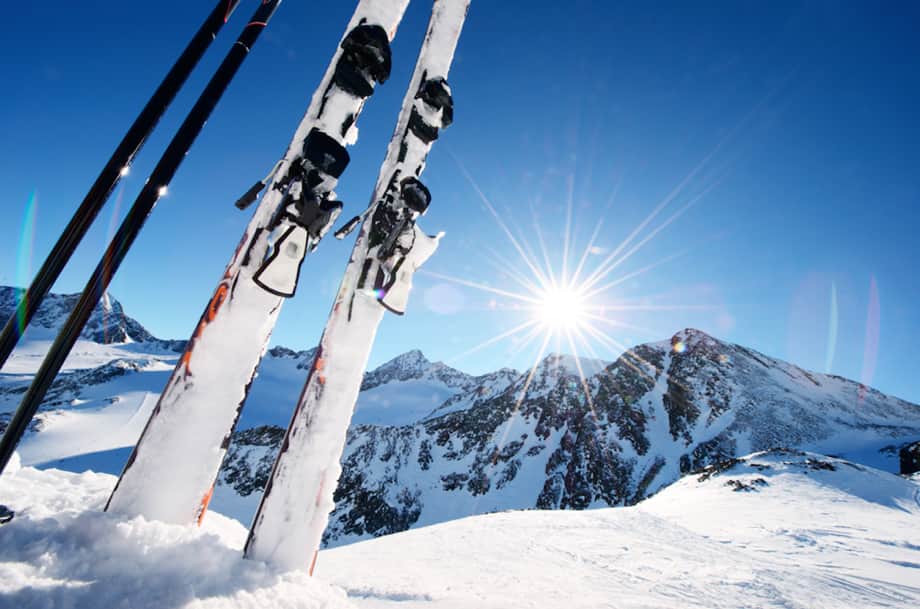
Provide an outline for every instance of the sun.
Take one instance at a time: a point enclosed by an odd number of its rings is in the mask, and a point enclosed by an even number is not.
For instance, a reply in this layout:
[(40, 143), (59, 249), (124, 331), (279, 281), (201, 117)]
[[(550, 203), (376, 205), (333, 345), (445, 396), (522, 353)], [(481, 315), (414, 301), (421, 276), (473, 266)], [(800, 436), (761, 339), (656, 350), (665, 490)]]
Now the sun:
[(554, 332), (559, 331), (577, 329), (586, 319), (586, 303), (581, 293), (570, 287), (552, 287), (543, 292), (535, 309), (536, 318), (546, 329)]

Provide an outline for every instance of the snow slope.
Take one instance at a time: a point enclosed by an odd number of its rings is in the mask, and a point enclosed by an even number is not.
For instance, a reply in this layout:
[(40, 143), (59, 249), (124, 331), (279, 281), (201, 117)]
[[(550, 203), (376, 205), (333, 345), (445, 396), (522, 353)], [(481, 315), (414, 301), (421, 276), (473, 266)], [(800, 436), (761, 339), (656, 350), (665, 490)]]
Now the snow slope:
[[(125, 314), (118, 300), (108, 296), (94, 313), (91, 322), (67, 360), (61, 374), (52, 387), (19, 450), (24, 464), (59, 467), (73, 471), (90, 470), (119, 474), (184, 346), (183, 341), (162, 340), (151, 335), (140, 323)], [(410, 424), (422, 419), (450, 398), (476, 384), (476, 378), (437, 362), (429, 362), (419, 351), (410, 351), (371, 371), (358, 402), (355, 424)], [(239, 427), (244, 430), (266, 425), (286, 426), (316, 350), (295, 351), (281, 346), (269, 349), (258, 371), (258, 381), (253, 384)], [(0, 373), (0, 431), (17, 405), (78, 296), (51, 294), (40, 309), (12, 357)], [(0, 318), (13, 312), (20, 291), (0, 285)], [(497, 379), (496, 388), (504, 389), (518, 373)]]
[(527, 608), (542, 609), (756, 608), (825, 609), (915, 608), (920, 602), (920, 482), (817, 454), (779, 450), (729, 461), (684, 479), (636, 506), (585, 511), (514, 511), (470, 517), (320, 552), (314, 579), (296, 571), (283, 573), (239, 557), (246, 531), (235, 522), (209, 511), (202, 530), (122, 518), (98, 512), (115, 480), (113, 476), (13, 468), (0, 478), (0, 496), (15, 498), (16, 520), (0, 528), (0, 609), (117, 607), (186, 609), (255, 607), (395, 609)]
[(752, 456), (702, 481), (700, 476), (687, 477), (637, 506), (587, 511), (523, 511), (476, 516), (321, 552), (315, 575), (343, 587), (358, 606), (370, 608), (500, 608), (515, 607), (583, 609), (605, 607), (621, 609), (665, 607), (733, 608), (770, 607), (826, 609), (885, 607), (913, 608), (920, 605), (920, 485), (896, 476), (816, 454), (774, 452)]

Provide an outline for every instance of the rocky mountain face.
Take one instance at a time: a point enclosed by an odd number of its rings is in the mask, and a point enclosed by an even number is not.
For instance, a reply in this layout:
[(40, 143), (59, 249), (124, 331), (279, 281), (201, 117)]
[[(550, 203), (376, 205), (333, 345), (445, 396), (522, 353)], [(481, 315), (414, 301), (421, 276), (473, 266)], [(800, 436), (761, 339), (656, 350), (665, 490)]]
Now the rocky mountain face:
[(412, 350), (393, 359), (365, 375), (360, 390), (365, 391), (395, 381), (404, 381), (426, 379), (436, 380), (448, 387), (457, 388), (463, 388), (467, 386), (471, 377), (464, 373), (439, 362), (435, 363), (429, 362), (419, 350)]
[[(106, 293), (94, 309), (81, 335), (82, 339), (102, 344), (113, 344), (130, 342), (149, 343), (180, 353), (184, 349), (185, 341), (167, 340), (158, 339), (151, 334), (136, 320), (126, 315), (120, 302), (110, 296)], [(43, 300), (28, 327), (48, 331), (52, 338), (62, 326), (80, 298), (80, 294), (57, 294), (51, 293)], [(8, 286), (0, 286), (0, 319), (6, 320), (14, 313), (25, 290)]]
[[(685, 474), (736, 456), (777, 447), (796, 447), (834, 454), (858, 446), (882, 446), (898, 439), (920, 439), (920, 407), (840, 377), (813, 373), (738, 345), (722, 342), (699, 331), (685, 330), (662, 342), (638, 346), (584, 380), (569, 356), (550, 355), (536, 368), (528, 385), (526, 374), (504, 371), (479, 377), (463, 377), (412, 352), (366, 375), (365, 388), (432, 374), (460, 390), (430, 414), (409, 425), (354, 425), (349, 433), (326, 542), (335, 545), (473, 514), (508, 509), (573, 509), (634, 504)], [(237, 433), (220, 483), (244, 495), (258, 492), (268, 475), (281, 433), (268, 427)]]
[[(920, 408), (841, 377), (812, 373), (738, 345), (726, 343), (694, 330), (684, 330), (666, 341), (637, 346), (611, 364), (551, 354), (530, 374), (504, 369), (477, 377), (410, 351), (366, 374), (342, 461), (343, 471), (326, 540), (332, 546), (478, 513), (521, 508), (576, 509), (636, 503), (691, 471), (753, 451), (789, 447), (847, 456), (860, 449), (909, 473), (920, 468)], [(30, 454), (28, 443), (43, 433), (29, 434), (22, 453), (36, 463), (108, 449), (97, 445), (102, 427), (112, 448), (131, 445), (185, 342), (156, 340), (111, 297), (98, 306), (82, 338), (97, 344), (83, 350), (79, 364), (55, 380), (32, 431), (80, 430), (86, 441), (38, 442)], [(266, 353), (223, 468), (213, 506), (247, 522), (268, 476), (292, 408), (315, 353), (276, 347)], [(28, 331), (41, 340), (53, 337), (77, 300), (77, 295), (49, 295)], [(20, 372), (0, 378), (0, 431), (28, 385), (28, 375)], [(12, 314), (22, 291), (0, 287), (0, 316)], [(114, 460), (106, 466), (116, 474), (124, 463)]]

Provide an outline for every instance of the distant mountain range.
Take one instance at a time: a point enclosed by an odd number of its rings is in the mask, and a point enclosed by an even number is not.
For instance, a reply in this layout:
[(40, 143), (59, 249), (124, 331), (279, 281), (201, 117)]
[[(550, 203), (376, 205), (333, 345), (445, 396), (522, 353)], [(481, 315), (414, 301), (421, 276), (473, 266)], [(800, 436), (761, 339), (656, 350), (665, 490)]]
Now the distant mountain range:
[[(663, 341), (636, 346), (612, 363), (551, 354), (538, 365), (524, 395), (525, 373), (505, 368), (477, 377), (428, 359), (418, 350), (410, 351), (366, 373), (343, 459), (343, 471), (326, 540), (331, 546), (469, 515), (517, 508), (576, 509), (633, 504), (676, 481), (681, 475), (736, 456), (777, 447), (794, 447), (846, 458), (897, 472), (903, 447), (920, 439), (920, 407), (837, 376), (814, 373), (688, 328)], [(36, 425), (21, 447), (24, 462), (80, 470), (87, 467), (118, 474), (185, 342), (157, 339), (126, 314), (115, 298), (106, 298), (95, 313), (72, 359), (48, 396)], [(223, 468), (212, 507), (246, 522), (251, 518), (314, 352), (275, 347), (266, 353)], [(61, 325), (77, 296), (52, 295), (40, 310), (23, 346), (0, 376), (0, 424), (7, 419), (27, 385), (29, 369), (37, 367), (39, 346)], [(0, 288), (0, 316), (10, 315), (19, 295), (13, 288)], [(583, 383), (578, 367), (589, 376)]]

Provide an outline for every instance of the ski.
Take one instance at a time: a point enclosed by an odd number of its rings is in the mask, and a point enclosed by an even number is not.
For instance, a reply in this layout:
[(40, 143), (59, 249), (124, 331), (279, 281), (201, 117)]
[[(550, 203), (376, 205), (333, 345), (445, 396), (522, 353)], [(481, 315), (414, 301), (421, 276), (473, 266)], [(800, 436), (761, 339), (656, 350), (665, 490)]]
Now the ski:
[(310, 371), (254, 519), (244, 551), (245, 556), (288, 569), (307, 568), (311, 573), (333, 503), (333, 493), (341, 470), (339, 460), (376, 331), (386, 309), (402, 314), (405, 310), (413, 272), (434, 252), (441, 235), (429, 237), (415, 224), (430, 202), (430, 192), (419, 180), (431, 146), (440, 130), (452, 121), (452, 98), (446, 79), (470, 0), (434, 0), (431, 19), (368, 210), (337, 233), (340, 238), (360, 223), (360, 230)]
[(107, 504), (106, 510), (174, 523), (200, 523), (205, 514), (228, 443), (285, 298), (294, 294), (303, 257), (314, 249), (342, 210), (333, 190), (350, 158), (345, 147), (357, 139), (356, 120), (376, 84), (387, 80), (391, 66), (390, 45), (409, 0), (360, 0), (341, 40), (285, 155), (266, 176), (235, 203), (241, 209), (253, 203), (261, 190), (265, 192), (150, 417)]
[(83, 290), (81, 296), (49, 350), (10, 422), (0, 442), (0, 463), (5, 467), (53, 381), (77, 340), (88, 319), (159, 199), (166, 193), (168, 185), (221, 97), (281, 1), (277, 0), (263, 0), (210, 80), (169, 144), (121, 224)]
[[(205, 52), (238, 5), (240, 0), (220, 0), (196, 33), (128, 130), (86, 195), (47, 257), (27, 290), (23, 293), (17, 308), (7, 321), (0, 335), (0, 368), (3, 367), (38, 308), (121, 178), (126, 175), (134, 158)], [(5, 459), (0, 465), (1, 472), (6, 464)]]

